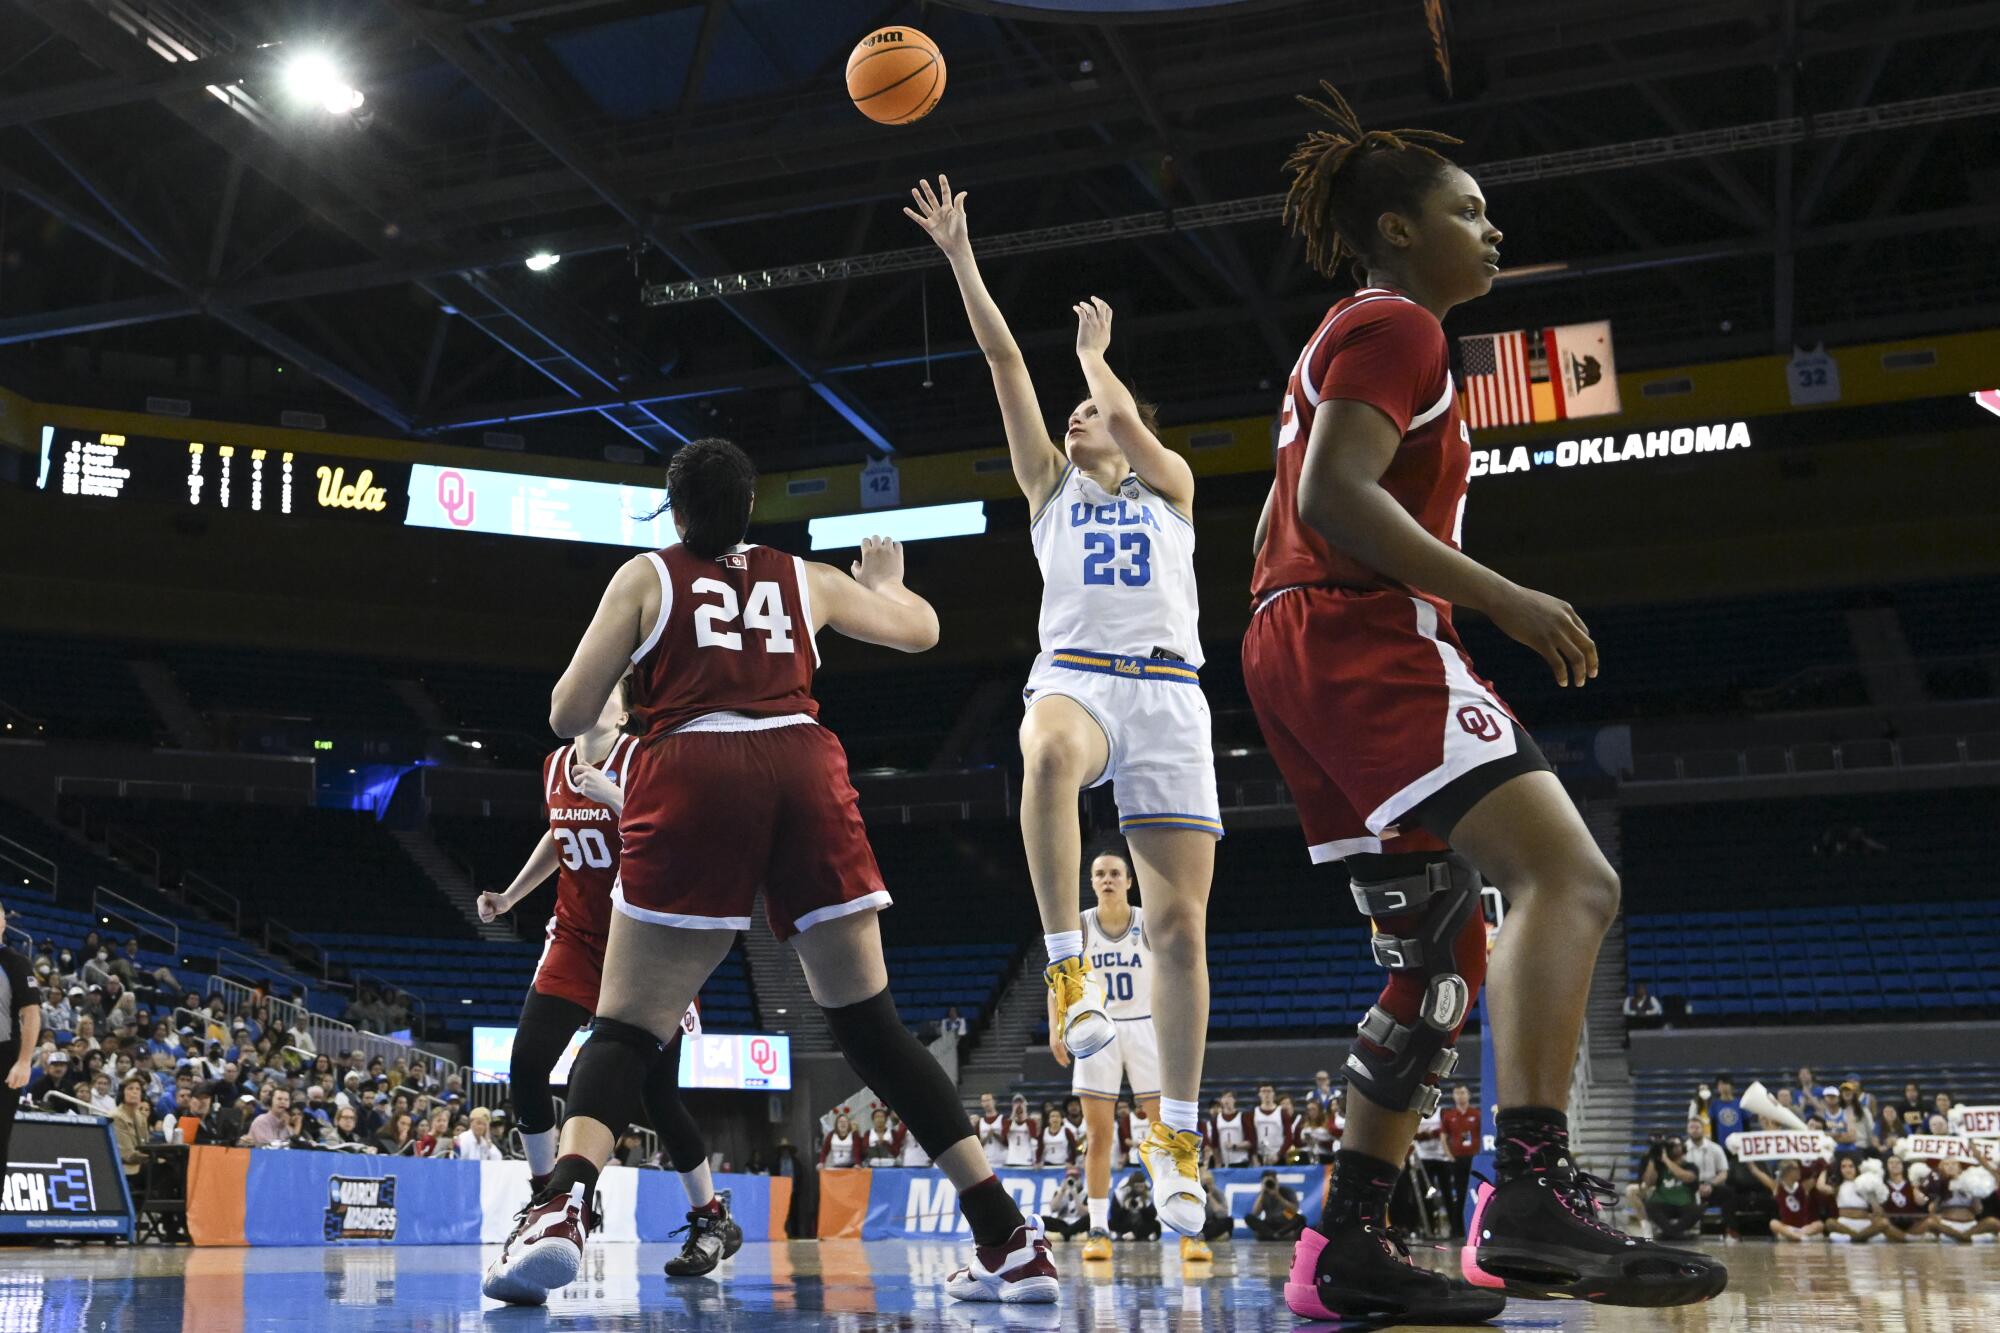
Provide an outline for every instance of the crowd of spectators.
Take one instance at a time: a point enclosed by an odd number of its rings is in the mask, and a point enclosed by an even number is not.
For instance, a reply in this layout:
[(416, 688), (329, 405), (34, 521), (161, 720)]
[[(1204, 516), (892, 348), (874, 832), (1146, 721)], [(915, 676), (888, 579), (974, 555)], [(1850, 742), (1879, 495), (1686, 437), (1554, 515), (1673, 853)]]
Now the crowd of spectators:
[[(333, 1054), (318, 1051), (310, 1028), (273, 1016), (299, 1013), (253, 990), (251, 1001), (233, 1009), (222, 995), (187, 991), (169, 968), (143, 966), (136, 937), (113, 943), (92, 931), (73, 949), (45, 940), (34, 945), (31, 967), (42, 996), (40, 1037), (29, 1054), (24, 1104), (46, 1111), (104, 1114), (112, 1125), (123, 1169), (137, 1192), (148, 1145), (209, 1144), (491, 1160), (507, 1155), (505, 1113), (470, 1105), (460, 1076), (414, 1048), (392, 1060), (357, 1049)], [(378, 1030), (409, 1019), (396, 994), (363, 989), (348, 1011)]]
[(1801, 1067), (1790, 1077), (1771, 1080), (1768, 1090), (1776, 1103), (1832, 1142), (1831, 1155), (1819, 1159), (1741, 1160), (1730, 1147), (1734, 1134), (1786, 1129), (1784, 1122), (1745, 1110), (1732, 1077), (1724, 1074), (1694, 1091), (1682, 1133), (1655, 1133), (1624, 1196), (1633, 1222), (1647, 1235), (1676, 1240), (1697, 1233), (1712, 1210), (1726, 1239), (1765, 1233), (1779, 1240), (1900, 1241), (1921, 1237), (1967, 1241), (2000, 1233), (2000, 1194), (1988, 1167), (1949, 1158), (1918, 1157), (1905, 1142), (1913, 1136), (1957, 1137), (1963, 1108), (1950, 1092), (1907, 1082), (1898, 1095), (1877, 1097), (1857, 1078), (1823, 1084), (1810, 1067)]
[[(1265, 1082), (1240, 1101), (1236, 1090), (1223, 1090), (1210, 1101), (1202, 1125), (1202, 1166), (1211, 1183), (1211, 1234), (1227, 1235), (1232, 1215), (1208, 1174), (1216, 1168), (1254, 1168), (1332, 1163), (1345, 1129), (1345, 1093), (1323, 1069), (1296, 1095)], [(1080, 1098), (1031, 1106), (1025, 1095), (1016, 1094), (1003, 1112), (993, 1093), (984, 1093), (978, 1110), (968, 1114), (972, 1130), (994, 1169), (1061, 1168), (1067, 1173), (1045, 1222), (1053, 1234), (1064, 1235), (1085, 1215), (1081, 1187), (1069, 1188), (1084, 1160), (1089, 1134)], [(1479, 1112), (1466, 1085), (1455, 1084), (1439, 1109), (1420, 1123), (1401, 1195), (1392, 1206), (1392, 1216), (1415, 1229), (1459, 1228), (1474, 1158), (1480, 1149)], [(842, 1106), (823, 1119), (817, 1163), (822, 1169), (922, 1167), (931, 1161), (890, 1109), (877, 1105), (861, 1114)], [(1119, 1097), (1113, 1112), (1113, 1233), (1141, 1235), (1157, 1224), (1143, 1170), (1117, 1173), (1140, 1164), (1139, 1150), (1153, 1123), (1130, 1097)], [(1259, 1239), (1295, 1239), (1300, 1226), (1296, 1195), (1274, 1175), (1267, 1175), (1255, 1201), (1241, 1220)]]

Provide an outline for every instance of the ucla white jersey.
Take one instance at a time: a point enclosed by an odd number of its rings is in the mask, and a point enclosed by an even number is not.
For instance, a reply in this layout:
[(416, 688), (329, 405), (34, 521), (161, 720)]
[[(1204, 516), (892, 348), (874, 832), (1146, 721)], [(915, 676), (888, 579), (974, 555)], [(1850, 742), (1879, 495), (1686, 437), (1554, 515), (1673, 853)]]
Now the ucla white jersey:
[(1133, 475), (1127, 475), (1116, 494), (1110, 494), (1072, 465), (1067, 465), (1054, 492), (1031, 522), (1031, 534), (1044, 582), (1038, 634), (1043, 657), (1064, 649), (1081, 649), (1136, 658), (1151, 658), (1157, 648), (1172, 653), (1192, 667), (1201, 666), (1198, 596), (1193, 560), (1195, 537), (1192, 521)]
[(1151, 1019), (1151, 951), (1143, 930), (1143, 908), (1132, 905), (1129, 928), (1114, 939), (1099, 924), (1097, 907), (1083, 911), (1084, 955), (1103, 988), (1108, 1015), (1117, 1022)]

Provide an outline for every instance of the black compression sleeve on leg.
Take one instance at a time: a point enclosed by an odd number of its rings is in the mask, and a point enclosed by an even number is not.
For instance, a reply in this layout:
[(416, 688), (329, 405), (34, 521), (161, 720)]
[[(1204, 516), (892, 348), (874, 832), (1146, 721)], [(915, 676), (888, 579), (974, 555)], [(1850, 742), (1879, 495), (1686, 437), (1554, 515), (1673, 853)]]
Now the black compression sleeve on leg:
[(642, 1092), (644, 1110), (653, 1130), (659, 1135), (666, 1155), (674, 1170), (683, 1173), (697, 1169), (708, 1156), (705, 1139), (680, 1094), (678, 1068), (683, 1037), (679, 1034), (649, 1071)]
[(539, 1133), (556, 1127), (556, 1118), (549, 1075), (576, 1031), (591, 1021), (590, 1011), (573, 1002), (531, 990), (524, 1000), (511, 1054), (509, 1077), (517, 1126), (523, 1133)]
[(903, 1026), (888, 988), (869, 999), (839, 1008), (823, 1008), (830, 1030), (850, 1066), (892, 1108), (934, 1161), (970, 1134), (969, 1120), (955, 1088), (930, 1052)]
[(600, 1016), (592, 1023), (592, 1035), (580, 1051), (572, 1067), (567, 1110), (570, 1117), (594, 1119), (616, 1135), (622, 1134), (640, 1113), (642, 1089), (654, 1063), (663, 1057), (662, 1043), (647, 1029)]

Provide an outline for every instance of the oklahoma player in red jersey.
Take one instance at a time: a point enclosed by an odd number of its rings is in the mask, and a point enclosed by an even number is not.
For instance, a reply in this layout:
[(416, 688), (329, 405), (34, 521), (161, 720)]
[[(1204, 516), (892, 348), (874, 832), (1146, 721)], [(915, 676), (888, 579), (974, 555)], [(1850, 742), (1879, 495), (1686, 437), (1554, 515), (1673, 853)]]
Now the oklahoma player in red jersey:
[[(1589, 632), (1567, 603), (1509, 582), (1460, 552), (1470, 439), (1457, 410), (1441, 316), (1491, 288), (1501, 239), (1474, 179), (1421, 141), (1457, 142), (1428, 131), (1365, 132), (1341, 96), (1326, 84), (1327, 102), (1302, 99), (1336, 126), (1309, 136), (1293, 154), (1286, 214), (1317, 270), (1332, 277), (1346, 257), (1365, 278), (1361, 291), (1336, 303), (1298, 359), (1283, 405), (1274, 482), (1258, 532), (1253, 616), (1243, 647), (1246, 685), (1273, 756), (1296, 799), (1315, 864), (1345, 862), (1357, 906), (1374, 920), (1374, 955), (1392, 977), (1361, 1025), (1345, 1065), (1354, 1096), (1323, 1219), (1299, 1240), (1286, 1296), (1305, 1318), (1394, 1317), (1416, 1322), (1479, 1322), (1499, 1315), (1506, 1294), (1657, 1306), (1703, 1300), (1722, 1289), (1727, 1271), (1703, 1256), (1636, 1242), (1597, 1218), (1598, 1181), (1579, 1172), (1568, 1150), (1564, 1108), (1595, 955), (1618, 905), (1619, 882), (1532, 740), (1468, 659), (1451, 625), (1454, 605), (1473, 608), (1546, 659), (1560, 684), (1581, 686), (1598, 668)], [(1455, 1040), (1488, 968), (1479, 891), (1481, 875), (1506, 891), (1513, 905), (1492, 960), (1491, 1029), (1498, 1063), (1498, 1185), (1482, 1187), (1459, 1283), (1418, 1268), (1382, 1239), (1385, 1207), (1419, 1120), (1437, 1106), (1439, 1081), (1456, 1063)]]
[[(589, 1022), (597, 1004), (619, 852), (618, 821), (625, 801), (621, 781), (634, 739), (625, 734), (629, 678), (608, 698), (592, 730), (549, 755), (543, 764), (543, 798), (549, 827), (506, 892), (480, 894), (477, 907), (483, 922), (507, 913), (555, 871), (558, 901), (547, 926), (545, 947), (521, 1011), (510, 1059), (510, 1089), (529, 1162), (531, 1194), (545, 1186), (556, 1157), (557, 1126), (549, 1075), (575, 1032)], [(649, 1075), (643, 1097), (646, 1112), (686, 1190), (690, 1205), (688, 1237), (681, 1254), (668, 1261), (664, 1270), (672, 1277), (703, 1276), (741, 1248), (741, 1233), (714, 1187), (705, 1140), (678, 1092), (679, 1031), (665, 1058)], [(685, 1032), (699, 1033), (698, 1011), (691, 1004), (682, 1022)]]
[(551, 726), (562, 736), (585, 733), (626, 671), (631, 669), (642, 738), (627, 766), (620, 863), (597, 1016), (573, 1069), (560, 1155), (547, 1185), (523, 1212), (481, 1288), (490, 1298), (536, 1304), (580, 1271), (595, 1181), (687, 1005), (749, 919), (760, 888), (774, 934), (791, 940), (831, 1031), (856, 1074), (892, 1107), (954, 1185), (976, 1244), (974, 1262), (947, 1278), (946, 1292), (962, 1300), (1054, 1302), (1059, 1288), (1040, 1220), (1025, 1218), (989, 1167), (949, 1078), (899, 1019), (889, 989), (875, 911), (889, 905), (838, 740), (819, 724), (811, 689), (820, 627), (911, 653), (930, 648), (939, 634), (935, 610), (903, 585), (900, 546), (868, 539), (852, 575), (743, 541), (754, 501), (755, 467), (731, 442), (709, 439), (683, 446), (668, 464), (667, 495), (681, 543), (634, 559), (618, 570), (552, 698)]

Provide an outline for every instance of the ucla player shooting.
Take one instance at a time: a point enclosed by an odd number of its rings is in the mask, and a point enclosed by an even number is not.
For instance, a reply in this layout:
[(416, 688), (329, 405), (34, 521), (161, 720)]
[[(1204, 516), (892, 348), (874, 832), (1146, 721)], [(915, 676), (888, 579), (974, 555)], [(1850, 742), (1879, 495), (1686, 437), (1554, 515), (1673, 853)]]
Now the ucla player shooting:
[(1022, 832), (1048, 951), (1054, 1035), (1075, 1058), (1087, 1057), (1113, 1041), (1116, 1030), (1102, 986), (1084, 957), (1075, 869), (1083, 853), (1077, 791), (1111, 782), (1133, 858), (1149, 895), (1148, 934), (1161, 978), (1157, 1031), (1161, 1055), (1160, 1114), (1141, 1149), (1161, 1220), (1185, 1236), (1200, 1236), (1206, 1197), (1199, 1180), (1198, 1094), (1208, 1017), (1205, 920), (1220, 822), (1209, 711), (1201, 690), (1192, 468), (1159, 440), (1154, 415), (1108, 367), (1112, 309), (1097, 297), (1077, 303), (1077, 357), (1090, 395), (1070, 412), (1061, 447), (1051, 440), (1019, 348), (980, 275), (967, 230), (965, 201), (943, 176), (912, 191), (915, 208), (903, 210), (936, 241), (952, 265), (971, 324), (993, 376), (1015, 477), (1030, 505), (1032, 539), (1044, 582), (1038, 652), (1024, 692)]

